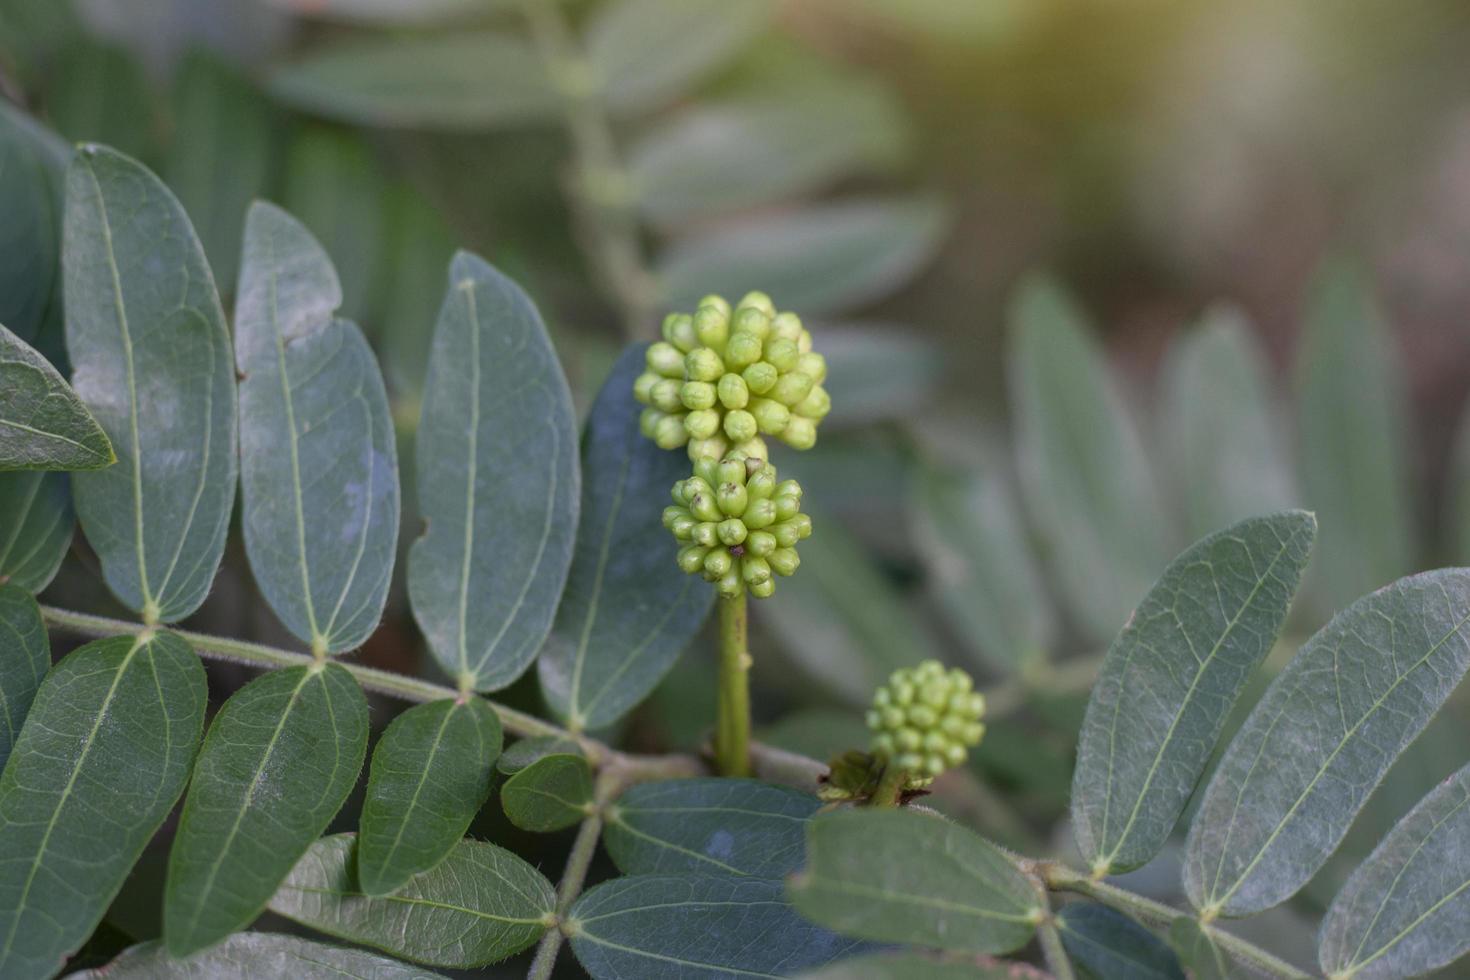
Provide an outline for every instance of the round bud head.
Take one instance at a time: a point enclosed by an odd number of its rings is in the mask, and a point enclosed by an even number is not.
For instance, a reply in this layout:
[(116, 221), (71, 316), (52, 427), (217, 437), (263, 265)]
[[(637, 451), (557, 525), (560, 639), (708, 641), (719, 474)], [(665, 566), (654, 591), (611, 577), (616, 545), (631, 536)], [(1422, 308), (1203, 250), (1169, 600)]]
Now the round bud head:
[(732, 333), (749, 337), (764, 342), (771, 334), (771, 317), (765, 311), (752, 307), (742, 307), (737, 309), (733, 315), (733, 324)]
[(686, 512), (685, 516), (682, 516), (675, 521), (670, 529), (678, 540), (688, 540), (692, 538), (694, 529), (699, 523), (694, 517)]
[(802, 488), (798, 481), (790, 478), (779, 483), (776, 490), (776, 495), (793, 497), (799, 500), (802, 498), (803, 492)]
[(727, 373), (719, 380), (717, 393), (719, 401), (726, 409), (744, 409), (750, 401), (750, 394), (748, 386), (741, 374)]
[(800, 513), (791, 518), (790, 523), (794, 523), (797, 528), (800, 541), (810, 537), (812, 531), (812, 524), (810, 516), (804, 513)]
[(774, 387), (779, 377), (779, 373), (775, 367), (766, 361), (757, 361), (746, 366), (741, 375), (751, 392), (757, 395), (764, 395)]
[(673, 415), (664, 415), (657, 423), (654, 432), (654, 442), (662, 449), (677, 449), (687, 438), (682, 417)]
[(889, 765), (896, 765), (905, 770), (905, 789), (918, 789), (947, 769), (964, 764), (968, 750), (978, 743), (984, 731), (979, 719), (983, 709), (983, 698), (977, 705), (970, 676), (957, 669), (947, 671), (936, 661), (926, 661), (914, 667), (896, 670), (874, 696), (871, 714), (879, 724), (869, 726), (874, 733), (871, 750)]
[(797, 415), (792, 415), (787, 425), (780, 434), (781, 439), (793, 448), (800, 450), (810, 449), (816, 442), (816, 426), (812, 419)]
[(719, 354), (711, 347), (697, 347), (684, 357), (684, 372), (689, 380), (715, 383), (725, 372), (725, 364)]
[(708, 439), (718, 434), (720, 423), (720, 414), (713, 409), (707, 408), (696, 411), (691, 411), (685, 416), (683, 424), (688, 437), (697, 440)]
[(706, 382), (689, 381), (684, 383), (681, 389), (681, 401), (684, 407), (693, 410), (711, 409), (716, 404), (716, 385)]
[(693, 316), (693, 326), (695, 334), (701, 344), (717, 350), (725, 345), (729, 335), (730, 327), (728, 311), (715, 306), (701, 306)]
[(660, 341), (650, 345), (646, 354), (646, 362), (649, 370), (665, 378), (679, 380), (684, 378), (684, 356), (672, 342)]
[(729, 438), (737, 443), (746, 441), (755, 437), (758, 431), (756, 420), (752, 414), (742, 409), (737, 409), (726, 412), (724, 420), (724, 431)]

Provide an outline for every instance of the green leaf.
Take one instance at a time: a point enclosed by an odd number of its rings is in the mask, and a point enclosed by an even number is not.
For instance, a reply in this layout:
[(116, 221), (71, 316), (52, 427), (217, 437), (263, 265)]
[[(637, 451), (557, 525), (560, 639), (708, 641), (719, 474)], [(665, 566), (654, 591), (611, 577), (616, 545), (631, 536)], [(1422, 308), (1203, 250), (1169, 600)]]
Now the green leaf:
[(593, 809), (593, 779), (590, 767), (583, 756), (575, 754), (552, 754), (543, 757), (512, 775), (501, 788), (501, 806), (512, 824), (522, 829), (535, 832), (551, 832), (573, 826), (589, 816)]
[(373, 754), (367, 792), (361, 816), (357, 874), (366, 893), (380, 896), (403, 886), (412, 876), (436, 866), (464, 835), (472, 819), (489, 797), (496, 759), (500, 756), (503, 734), (497, 715), (485, 700), (475, 697), (462, 700), (447, 699), (416, 706), (398, 715), (383, 734)]
[(1470, 569), (1445, 569), (1404, 578), (1352, 604), (1312, 637), (1272, 684), (1227, 749), (1206, 790), (1189, 835), (1184, 881), (1195, 908), (1227, 915), (1248, 915), (1280, 903), (1300, 889), (1327, 859), (1386, 770), (1431, 719), (1470, 666)]
[(554, 118), (560, 104), (535, 51), (523, 38), (484, 31), (463, 30), (439, 35), (356, 39), (319, 47), (306, 57), (280, 67), (271, 77), (270, 88), (277, 97), (300, 109), (342, 121), (368, 126), (426, 129), (475, 130)]
[(416, 962), (455, 968), (471, 968), (491, 963), (527, 948), (541, 937), (554, 916), (555, 896), (551, 884), (525, 861), (496, 845), (470, 840), (461, 841), (438, 867), (412, 878), (406, 886), (382, 898), (362, 894), (354, 877), (354, 836), (344, 833), (317, 841), (300, 861), (270, 903), (271, 910), (315, 930)]
[(57, 664), (43, 682), (0, 780), (0, 935), (0, 977), (48, 977), (91, 934), (131, 868), (184, 789), (201, 732), (207, 700), (205, 671), (187, 643), (171, 633), (146, 631), (138, 636), (111, 637), (81, 646)]
[(689, 474), (688, 460), (678, 454), (662, 451), (639, 432), (639, 405), (631, 396), (633, 381), (643, 368), (645, 344), (637, 344), (625, 349), (591, 407), (582, 442), (582, 515), (567, 584), (548, 643), (537, 664), (541, 683), (550, 707), (575, 730), (602, 728), (618, 720), (652, 692), (708, 617), (715, 592), (696, 577), (683, 574), (676, 564), (677, 541), (662, 527), (662, 511), (672, 485)]
[(1099, 640), (1112, 635), (1144, 594), (1168, 556), (1169, 531), (1159, 520), (1165, 512), (1150, 476), (1148, 460), (1083, 314), (1052, 279), (1030, 278), (1017, 290), (1010, 311), (1013, 350), (1008, 372), (1024, 500), (1050, 554), (1058, 585), (1090, 637)]
[(67, 144), (7, 102), (0, 99), (0, 321), (64, 370), (62, 344), (62, 283), (60, 271), (61, 223), (65, 167), (71, 151)]
[(1242, 313), (1229, 307), (1210, 310), (1195, 329), (1174, 341), (1163, 369), (1163, 410), (1175, 483), (1180, 493), (1189, 535), (1199, 537), (1253, 515), (1275, 513), (1292, 507), (1299, 501), (1283, 443), (1281, 422), (1274, 412), (1263, 354)]
[(906, 943), (959, 952), (1004, 954), (1027, 943), (1044, 911), (1031, 884), (1016, 870), (1004, 853), (969, 830), (940, 817), (902, 809), (838, 811), (810, 821), (807, 832), (808, 866), (791, 880), (789, 893), (797, 909), (804, 915), (842, 933), (879, 941)]
[(509, 6), (514, 0), (316, 0), (308, 7), (302, 7), (298, 0), (268, 0), (274, 5), (285, 8), (295, 16), (387, 27), (419, 26), (480, 15), (490, 10)]
[(700, 298), (712, 291), (734, 296), (759, 288), (770, 294), (780, 308), (796, 310), (804, 317), (842, 312), (870, 304), (903, 287), (929, 262), (941, 241), (946, 221), (938, 201), (923, 198), (855, 199), (752, 217), (670, 247), (659, 260), (657, 272), (665, 287), (664, 305), (675, 309), (694, 308)]
[(47, 118), (69, 143), (87, 142), (111, 146), (135, 158), (151, 158), (158, 130), (154, 92), (141, 62), (120, 45), (92, 41), (85, 32), (72, 37), (48, 65)]
[(772, 4), (767, 0), (743, 0), (739, 4), (717, 0), (615, 0), (598, 8), (585, 30), (586, 52), (592, 69), (602, 86), (604, 99), (619, 113), (634, 113), (655, 109), (679, 97), (732, 59), (764, 29), (770, 17)]
[(1470, 910), (1470, 853), (1464, 845), (1470, 838), (1470, 769), (1468, 765), (1429, 793), (1390, 832), (1350, 878), (1333, 901), (1321, 927), (1319, 955), (1324, 972), (1331, 977), (1394, 978), (1428, 974), (1470, 952), (1470, 934), (1464, 926)]
[(96, 470), (110, 465), (117, 460), (105, 433), (57, 371), (38, 351), (0, 324), (0, 470)]
[(1232, 961), (1201, 926), (1197, 920), (1189, 916), (1179, 916), (1171, 925), (1168, 932), (1168, 944), (1175, 951), (1191, 980), (1227, 980), (1240, 975)]
[(33, 597), (16, 585), (0, 585), (0, 772), (4, 768), (44, 676), (51, 665), (49, 642), (39, 609)]
[(1080, 851), (1098, 876), (1143, 866), (1164, 846), (1208, 762), (1230, 713), (1250, 677), (1274, 645), (1309, 558), (1317, 526), (1311, 514), (1297, 511), (1243, 521), (1203, 539), (1172, 561), (1107, 652), (1082, 727), (1072, 793), (1071, 816)]
[(1050, 976), (1016, 961), (991, 961), (983, 964), (975, 959), (942, 959), (936, 956), (917, 952), (883, 953), (849, 957), (818, 970), (800, 974), (801, 980), (1046, 980)]
[(131, 947), (104, 967), (72, 975), (77, 980), (244, 980), (272, 976), (301, 980), (446, 980), (440, 975), (364, 951), (332, 946), (288, 935), (262, 932), (243, 932), (232, 935), (217, 946), (182, 961), (171, 956), (162, 942), (154, 941)]
[(1325, 533), (1319, 572), (1329, 601), (1339, 607), (1411, 569), (1413, 536), (1409, 499), (1406, 410), (1400, 367), (1395, 357), (1385, 322), (1372, 297), (1366, 275), (1354, 265), (1339, 261), (1327, 264), (1319, 274), (1309, 306), (1299, 352), (1299, 438), (1304, 504), (1316, 511)]
[(514, 743), (501, 754), (496, 763), (496, 768), (500, 773), (509, 776), (521, 771), (540, 759), (552, 754), (577, 754), (582, 752), (581, 746), (575, 740), (551, 736), (538, 737), (521, 739)]
[(0, 584), (11, 583), (33, 594), (41, 593), (54, 577), (70, 545), (75, 522), (72, 508), (68, 474), (33, 471), (17, 473), (0, 474)]
[(218, 941), (254, 920), (298, 859), (326, 827), (353, 788), (362, 764), (369, 729), (366, 699), (352, 676), (338, 664), (283, 669), (256, 678), (231, 697), (216, 716), (201, 749), (170, 855), (164, 907), (164, 932), (170, 953), (185, 957)]
[(418, 499), (427, 527), (409, 553), (408, 588), (414, 614), (443, 670), (481, 692), (502, 689), (525, 671), (545, 641), (566, 580), (577, 526), (580, 479), (576, 448), (576, 422), (567, 383), (539, 314), (522, 289), (477, 256), (460, 251), (451, 263), (448, 289), (435, 330), (416, 449)]
[(399, 508), (396, 444), (382, 377), (365, 338), (355, 324), (332, 316), (343, 295), (329, 259), (302, 224), (271, 204), (256, 202), (247, 214), (242, 272), (235, 313), (235, 339), (238, 368), (243, 529), (252, 571), (267, 601), (289, 630), (314, 650), (336, 653), (360, 646), (376, 628), (382, 614), (396, 554)]
[(926, 410), (942, 387), (945, 361), (937, 345), (904, 325), (867, 323), (838, 326), (819, 325), (820, 349), (828, 364), (828, 377), (823, 383), (832, 399), (832, 412), (824, 422), (824, 428), (867, 426), (886, 421), (912, 418)]
[(174, 134), (165, 163), (164, 175), (192, 220), (222, 293), (233, 294), (240, 264), (242, 228), (245, 213), (252, 200), (265, 192), (274, 163), (276, 122), (264, 96), (222, 59), (195, 51), (184, 58), (175, 75), (172, 88)]
[(442, 296), (444, 273), (455, 250), (455, 235), (441, 213), (418, 193), (402, 183), (391, 188), (388, 194), (389, 229), (387, 239), (391, 285), (383, 299), (383, 310), (377, 339), (385, 376), (400, 417), (416, 426), (430, 348), (432, 315)]
[(788, 788), (745, 779), (697, 778), (646, 783), (629, 788), (607, 812), (604, 845), (618, 868), (626, 874), (690, 873), (743, 875), (775, 879), (798, 869), (804, 860), (806, 823), (822, 804), (816, 797)]
[(782, 897), (782, 881), (730, 875), (641, 875), (618, 878), (588, 890), (572, 907), (567, 922), (573, 952), (594, 980), (635, 977), (641, 980), (726, 980), (748, 977), (778, 977), (825, 964), (863, 946), (803, 920)]
[(1075, 902), (1065, 906), (1055, 918), (1065, 950), (1084, 976), (1100, 980), (1185, 980), (1177, 955), (1148, 930), (1120, 912), (1095, 903)]
[(170, 623), (193, 612), (205, 599), (222, 555), (236, 487), (236, 391), (229, 335), (209, 269), (186, 215), (167, 188), (140, 164), (106, 147), (86, 146), (77, 151), (68, 173), (64, 267), (68, 345), (74, 366), (73, 385), (112, 442), (119, 463), (104, 470), (73, 475), (76, 511), (90, 543), (98, 553), (107, 584), (126, 605), (147, 617)]

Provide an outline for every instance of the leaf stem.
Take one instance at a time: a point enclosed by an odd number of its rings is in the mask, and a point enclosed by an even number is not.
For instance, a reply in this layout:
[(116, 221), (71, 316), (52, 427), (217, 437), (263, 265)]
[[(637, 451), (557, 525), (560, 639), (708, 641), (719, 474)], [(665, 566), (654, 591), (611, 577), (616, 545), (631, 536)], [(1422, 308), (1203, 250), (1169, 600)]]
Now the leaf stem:
[(580, 895), (603, 828), (603, 814), (606, 808), (620, 793), (625, 784), (615, 771), (607, 771), (600, 776), (595, 797), (597, 809), (582, 821), (557, 888), (557, 925), (546, 932), (538, 947), (526, 980), (550, 980), (559, 951), (567, 934), (565, 930), (565, 918), (571, 907)]
[(885, 766), (877, 788), (871, 799), (871, 805), (878, 807), (895, 807), (899, 805), (903, 788), (907, 779), (907, 771), (891, 761)]
[(736, 596), (718, 598), (720, 651), (715, 752), (719, 773), (728, 776), (747, 776), (751, 774), (750, 743), (750, 706), (748, 673), (751, 663), (748, 647), (747, 598), (743, 590)]
[(1050, 914), (1037, 925), (1038, 940), (1047, 969), (1055, 980), (1076, 980), (1076, 974), (1066, 953), (1054, 916)]

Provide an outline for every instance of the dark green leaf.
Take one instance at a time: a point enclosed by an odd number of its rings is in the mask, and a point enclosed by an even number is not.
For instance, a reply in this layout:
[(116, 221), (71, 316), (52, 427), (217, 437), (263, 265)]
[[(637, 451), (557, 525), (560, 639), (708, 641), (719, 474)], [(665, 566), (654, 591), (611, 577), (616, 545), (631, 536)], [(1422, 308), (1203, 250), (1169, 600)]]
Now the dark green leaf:
[(537, 832), (550, 832), (570, 827), (593, 813), (593, 780), (590, 767), (584, 756), (573, 754), (552, 754), (543, 757), (511, 776), (501, 788), (501, 806), (510, 822), (521, 829)]
[(1145, 928), (1124, 914), (1095, 903), (1073, 902), (1062, 909), (1056, 920), (1066, 952), (1085, 976), (1099, 980), (1184, 980), (1184, 974), (1174, 952)]
[(50, 976), (90, 935), (148, 841), (167, 816), (186, 783), (203, 724), (207, 695), (204, 669), (187, 643), (170, 633), (147, 631), (137, 637), (123, 636), (96, 641), (77, 649), (56, 665), (41, 686), (0, 781), (0, 949), (0, 976), (22, 978)]
[(1410, 570), (1413, 537), (1407, 477), (1411, 470), (1406, 449), (1406, 409), (1399, 366), (1364, 272), (1342, 261), (1329, 263), (1321, 272), (1308, 308), (1300, 349), (1299, 436), (1304, 504), (1316, 511), (1324, 531), (1322, 557), (1318, 566), (1329, 601), (1337, 608)]
[(198, 759), (170, 857), (164, 909), (165, 938), (170, 952), (183, 957), (207, 947), (254, 920), (298, 859), (327, 826), (355, 784), (363, 760), (368, 732), (367, 703), (360, 688), (344, 667), (331, 663), (275, 671), (255, 679), (232, 696), (212, 722)]
[(105, 967), (74, 975), (79, 980), (254, 980), (261, 977), (278, 977), (299, 980), (445, 980), (440, 975), (368, 952), (327, 945), (288, 935), (259, 932), (243, 932), (232, 935), (217, 946), (182, 961), (171, 957), (162, 942), (149, 942), (128, 949)]
[(903, 953), (883, 953), (849, 957), (821, 969), (800, 974), (801, 980), (1047, 980), (1049, 975), (1019, 962), (991, 960), (982, 964), (977, 958), (947, 958), (915, 952)]
[(682, 874), (628, 876), (610, 881), (588, 890), (571, 908), (568, 925), (574, 955), (595, 980), (636, 977), (640, 980), (732, 980), (749, 977), (779, 977), (830, 962), (863, 946), (803, 920), (782, 897), (782, 881), (739, 876)]
[(1228, 915), (1248, 915), (1280, 903), (1302, 887), (1336, 848), (1354, 817), (1390, 765), (1428, 722), (1470, 667), (1470, 569), (1448, 569), (1407, 577), (1352, 604), (1306, 643), (1260, 701), (1226, 751), (1204, 795), (1190, 832), (1185, 865), (1185, 887), (1196, 908)]
[(62, 368), (61, 303), (60, 245), (65, 167), (71, 149), (51, 131), (44, 129), (6, 101), (0, 99), (0, 321)]
[(519, 37), (482, 31), (459, 31), (432, 36), (358, 39), (337, 42), (276, 70), (270, 87), (278, 97), (299, 108), (331, 118), (367, 126), (470, 130), (555, 118), (558, 99), (533, 48)]
[(594, 402), (582, 440), (582, 515), (569, 577), (549, 641), (539, 660), (538, 671), (549, 705), (575, 730), (608, 726), (641, 702), (658, 684), (708, 616), (715, 593), (701, 581), (680, 571), (675, 560), (677, 542), (662, 526), (662, 511), (672, 485), (689, 473), (684, 456), (660, 450), (639, 432), (639, 405), (631, 396), (633, 380), (643, 368), (645, 344), (625, 349)]
[(550, 736), (538, 737), (521, 739), (514, 743), (502, 753), (496, 763), (496, 770), (508, 776), (513, 775), (547, 755), (558, 754), (579, 753), (583, 750), (575, 740)]
[(806, 823), (822, 804), (816, 797), (791, 789), (746, 779), (698, 778), (644, 783), (628, 789), (607, 812), (604, 845), (619, 869), (627, 874), (690, 873), (746, 875), (774, 879), (797, 870), (804, 860)]
[(408, 587), (414, 614), (439, 664), (450, 675), (482, 692), (504, 688), (526, 670), (546, 639), (565, 583), (577, 526), (580, 487), (575, 418), (567, 383), (538, 311), (520, 287), (475, 255), (459, 252), (451, 264), (448, 289), (435, 331), (416, 449), (418, 499), (427, 528), (409, 552)]
[(673, 246), (660, 258), (658, 274), (665, 286), (664, 304), (675, 309), (693, 309), (701, 297), (711, 292), (737, 296), (754, 288), (768, 292), (780, 308), (797, 310), (803, 317), (842, 312), (867, 305), (906, 285), (927, 264), (940, 243), (945, 224), (942, 207), (930, 199), (857, 199), (754, 217)]
[(14, 585), (0, 585), (0, 772), (4, 767), (43, 679), (51, 664), (48, 637), (36, 602), (28, 593)]
[(42, 355), (0, 324), (0, 470), (90, 470), (109, 466), (116, 460), (106, 434), (57, 371)]
[(290, 631), (314, 650), (335, 653), (360, 646), (377, 627), (386, 597), (397, 546), (399, 496), (395, 436), (382, 377), (366, 340), (355, 324), (332, 316), (342, 293), (329, 258), (302, 225), (275, 206), (257, 201), (247, 215), (242, 273), (235, 313), (236, 356), (240, 373), (239, 400), (243, 529), (250, 564), (265, 598)]
[(521, 951), (538, 940), (552, 920), (556, 899), (551, 885), (541, 874), (514, 854), (489, 843), (462, 840), (438, 867), (412, 878), (405, 887), (383, 897), (362, 895), (354, 876), (354, 835), (345, 834), (321, 839), (302, 858), (270, 903), (271, 910), (328, 935), (379, 949), (402, 958), (437, 966), (468, 968), (484, 965)]
[(907, 810), (845, 810), (820, 817), (807, 824), (808, 867), (791, 880), (790, 896), (802, 914), (842, 933), (880, 941), (920, 945), (959, 952), (1004, 953), (1026, 944), (1044, 912), (1033, 887), (1015, 868), (1003, 852), (970, 831), (940, 817)]
[(68, 345), (74, 367), (73, 385), (111, 440), (119, 462), (104, 470), (75, 474), (72, 482), (78, 519), (100, 559), (107, 583), (123, 602), (146, 617), (170, 622), (191, 614), (205, 598), (221, 558), (234, 497), (236, 474), (236, 393), (229, 335), (207, 263), (184, 211), (162, 183), (138, 163), (106, 147), (85, 146), (76, 153), (68, 173), (64, 266)]
[(1203, 539), (1172, 561), (1107, 652), (1082, 727), (1072, 793), (1071, 816), (1080, 851), (1098, 876), (1143, 866), (1164, 846), (1209, 760), (1230, 713), (1252, 673), (1270, 651), (1284, 621), (1310, 555), (1317, 525), (1311, 514), (1297, 511), (1243, 521)]
[(1050, 553), (1059, 586), (1090, 637), (1099, 640), (1113, 635), (1146, 591), (1168, 556), (1169, 531), (1160, 522), (1165, 512), (1152, 481), (1143, 448), (1082, 313), (1052, 280), (1033, 277), (1020, 286), (1010, 310), (1013, 351), (1009, 377), (1024, 501)]
[(1180, 916), (1171, 924), (1168, 934), (1168, 941), (1191, 980), (1228, 980), (1243, 975), (1210, 935), (1206, 933), (1197, 920), (1188, 916)]
[(1352, 876), (1334, 900), (1321, 928), (1319, 954), (1324, 973), (1334, 977), (1395, 978), (1428, 974), (1470, 952), (1470, 932), (1464, 927), (1470, 908), (1470, 794), (1470, 767), (1465, 767), (1430, 793), (1400, 821)]
[(616, 0), (599, 8), (586, 29), (587, 56), (610, 105), (620, 112), (642, 112), (672, 101), (733, 58), (766, 27), (772, 4), (766, 0), (743, 0), (738, 4), (715, 0)]
[(23, 472), (0, 475), (0, 584), (11, 583), (33, 594), (41, 592), (54, 577), (70, 545), (75, 522), (71, 504), (69, 477), (66, 473)]
[(108, 145), (136, 158), (151, 158), (158, 130), (154, 108), (155, 98), (142, 64), (120, 45), (92, 41), (83, 34), (71, 40), (48, 67), (49, 89), (46, 98), (47, 114), (55, 129), (71, 143), (86, 142)]
[(436, 866), (452, 850), (490, 794), (495, 762), (500, 754), (503, 736), (499, 719), (488, 703), (476, 696), (461, 700), (447, 699), (417, 706), (400, 714), (384, 732), (374, 752), (360, 826), (357, 874), (366, 893), (379, 896), (404, 885), (412, 876)]

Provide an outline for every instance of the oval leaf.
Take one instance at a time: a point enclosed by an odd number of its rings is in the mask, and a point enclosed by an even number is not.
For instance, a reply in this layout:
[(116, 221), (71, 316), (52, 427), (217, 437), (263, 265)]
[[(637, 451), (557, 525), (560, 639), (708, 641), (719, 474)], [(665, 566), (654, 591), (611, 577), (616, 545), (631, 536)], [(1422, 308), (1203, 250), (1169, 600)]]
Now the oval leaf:
[(1064, 907), (1056, 917), (1056, 924), (1068, 956), (1090, 977), (1100, 980), (1185, 980), (1177, 955), (1148, 930), (1124, 914), (1096, 903), (1074, 902)]
[(50, 977), (90, 935), (146, 845), (182, 793), (200, 739), (207, 699), (205, 673), (196, 655), (183, 640), (169, 633), (147, 631), (137, 637), (119, 636), (86, 644), (59, 662), (43, 682), (0, 781), (0, 972), (0, 977)]
[(781, 880), (721, 875), (683, 875), (638, 875), (615, 879), (588, 890), (572, 907), (566, 926), (576, 958), (595, 980), (635, 977), (645, 980), (681, 980), (687, 978), (779, 977), (827, 963), (864, 946), (803, 920), (783, 899)]
[(1470, 932), (1464, 927), (1470, 912), (1470, 854), (1464, 843), (1470, 839), (1470, 769), (1468, 765), (1427, 795), (1391, 831), (1349, 879), (1333, 901), (1322, 926), (1318, 957), (1325, 973), (1331, 977), (1394, 978), (1428, 974), (1470, 952)]
[(0, 324), (0, 470), (61, 470), (72, 471), (104, 468), (116, 461), (110, 443), (94, 418), (50, 363), (14, 333)]
[(501, 725), (493, 709), (481, 698), (447, 699), (417, 706), (399, 714), (384, 732), (374, 752), (360, 826), (357, 874), (366, 893), (379, 896), (404, 885), (412, 876), (436, 866), (459, 841), (490, 794), (495, 763), (500, 754), (503, 736)]
[(247, 214), (240, 286), (235, 312), (235, 345), (240, 376), (240, 440), (243, 529), (250, 565), (266, 599), (290, 631), (318, 652), (338, 652), (360, 646), (377, 626), (386, 598), (397, 546), (399, 495), (395, 438), (382, 377), (366, 341), (356, 324), (332, 316), (343, 296), (334, 269), (318, 243), (300, 223), (277, 207), (257, 201)]
[(1097, 876), (1140, 867), (1157, 854), (1168, 838), (1210, 758), (1228, 716), (1251, 675), (1273, 646), (1309, 558), (1317, 524), (1311, 514), (1298, 511), (1244, 521), (1197, 542), (1171, 563), (1108, 650), (1083, 723), (1073, 784), (1071, 814), (1079, 848)]
[(0, 100), (0, 213), (0, 320), (26, 342), (36, 347), (55, 364), (63, 367), (62, 332), (61, 222), (66, 164), (72, 149), (55, 134), (36, 123), (8, 101)]
[(1309, 640), (1270, 687), (1226, 751), (1205, 793), (1188, 838), (1184, 880), (1190, 899), (1202, 911), (1244, 916), (1274, 906), (1301, 889), (1337, 846), (1355, 816), (1391, 764), (1428, 722), (1470, 667), (1470, 569), (1446, 569), (1405, 578), (1352, 604)]
[(553, 736), (541, 736), (520, 739), (502, 753), (496, 763), (496, 769), (501, 773), (508, 776), (514, 775), (545, 756), (553, 754), (581, 754), (581, 745), (572, 739)]
[(367, 700), (351, 675), (338, 664), (283, 669), (257, 678), (234, 694), (216, 716), (201, 749), (170, 855), (164, 905), (164, 934), (170, 953), (182, 957), (205, 948), (253, 921), (297, 860), (326, 827), (356, 783), (368, 736)]
[(51, 665), (49, 642), (39, 608), (31, 595), (14, 585), (0, 585), (0, 772), (4, 768), (44, 676)]
[(1028, 943), (1043, 912), (1034, 889), (1001, 851), (970, 831), (938, 816), (900, 810), (843, 810), (810, 821), (807, 832), (808, 866), (791, 880), (790, 895), (795, 906), (803, 915), (847, 935), (970, 953), (1005, 953)]
[(646, 783), (630, 788), (607, 810), (603, 844), (620, 870), (627, 874), (688, 873), (733, 874), (775, 879), (797, 870), (804, 860), (806, 823), (821, 806), (819, 799), (796, 790), (746, 779), (700, 778)]
[(162, 942), (154, 941), (129, 948), (104, 967), (71, 975), (79, 980), (250, 980), (270, 976), (306, 980), (445, 980), (440, 975), (364, 951), (332, 946), (288, 935), (260, 932), (243, 932), (232, 935), (217, 946), (182, 961), (171, 956)]
[(476, 256), (461, 251), (451, 263), (449, 288), (436, 325), (416, 446), (417, 494), (427, 527), (409, 552), (408, 587), (414, 614), (442, 668), (452, 676), (484, 692), (505, 687), (525, 671), (545, 640), (566, 580), (578, 521), (579, 469), (576, 451), (576, 423), (568, 386), (539, 314), (521, 288)]
[(633, 381), (643, 368), (645, 344), (626, 348), (592, 405), (582, 443), (582, 515), (567, 584), (548, 643), (538, 662), (539, 676), (550, 707), (575, 731), (611, 725), (644, 699), (656, 687), (706, 619), (715, 594), (696, 577), (683, 574), (676, 564), (677, 542), (662, 527), (662, 509), (672, 485), (689, 473), (685, 457), (661, 450), (639, 432), (639, 405), (631, 396)]
[(68, 173), (64, 265), (67, 342), (74, 368), (73, 385), (109, 437), (119, 460), (114, 467), (73, 476), (76, 509), (85, 533), (98, 554), (107, 584), (124, 603), (147, 618), (170, 622), (192, 613), (206, 596), (221, 558), (234, 498), (236, 473), (235, 376), (229, 337), (210, 271), (186, 215), (166, 187), (139, 163), (105, 147), (87, 146), (77, 152)]
[(64, 473), (24, 472), (0, 475), (0, 584), (11, 583), (33, 594), (41, 592), (53, 579), (71, 543), (75, 522), (72, 509), (69, 477)]
[(344, 834), (318, 840), (301, 859), (272, 900), (270, 910), (328, 935), (379, 949), (405, 959), (437, 966), (464, 968), (482, 966), (521, 951), (536, 942), (554, 919), (555, 897), (551, 883), (519, 857), (490, 843), (462, 840), (437, 867), (413, 878), (405, 887), (379, 898), (362, 894), (354, 877), (354, 835)]
[(522, 829), (537, 832), (550, 832), (566, 828), (583, 820), (593, 812), (593, 780), (590, 767), (584, 756), (571, 754), (552, 754), (543, 757), (512, 775), (501, 788), (501, 803), (509, 822)]

